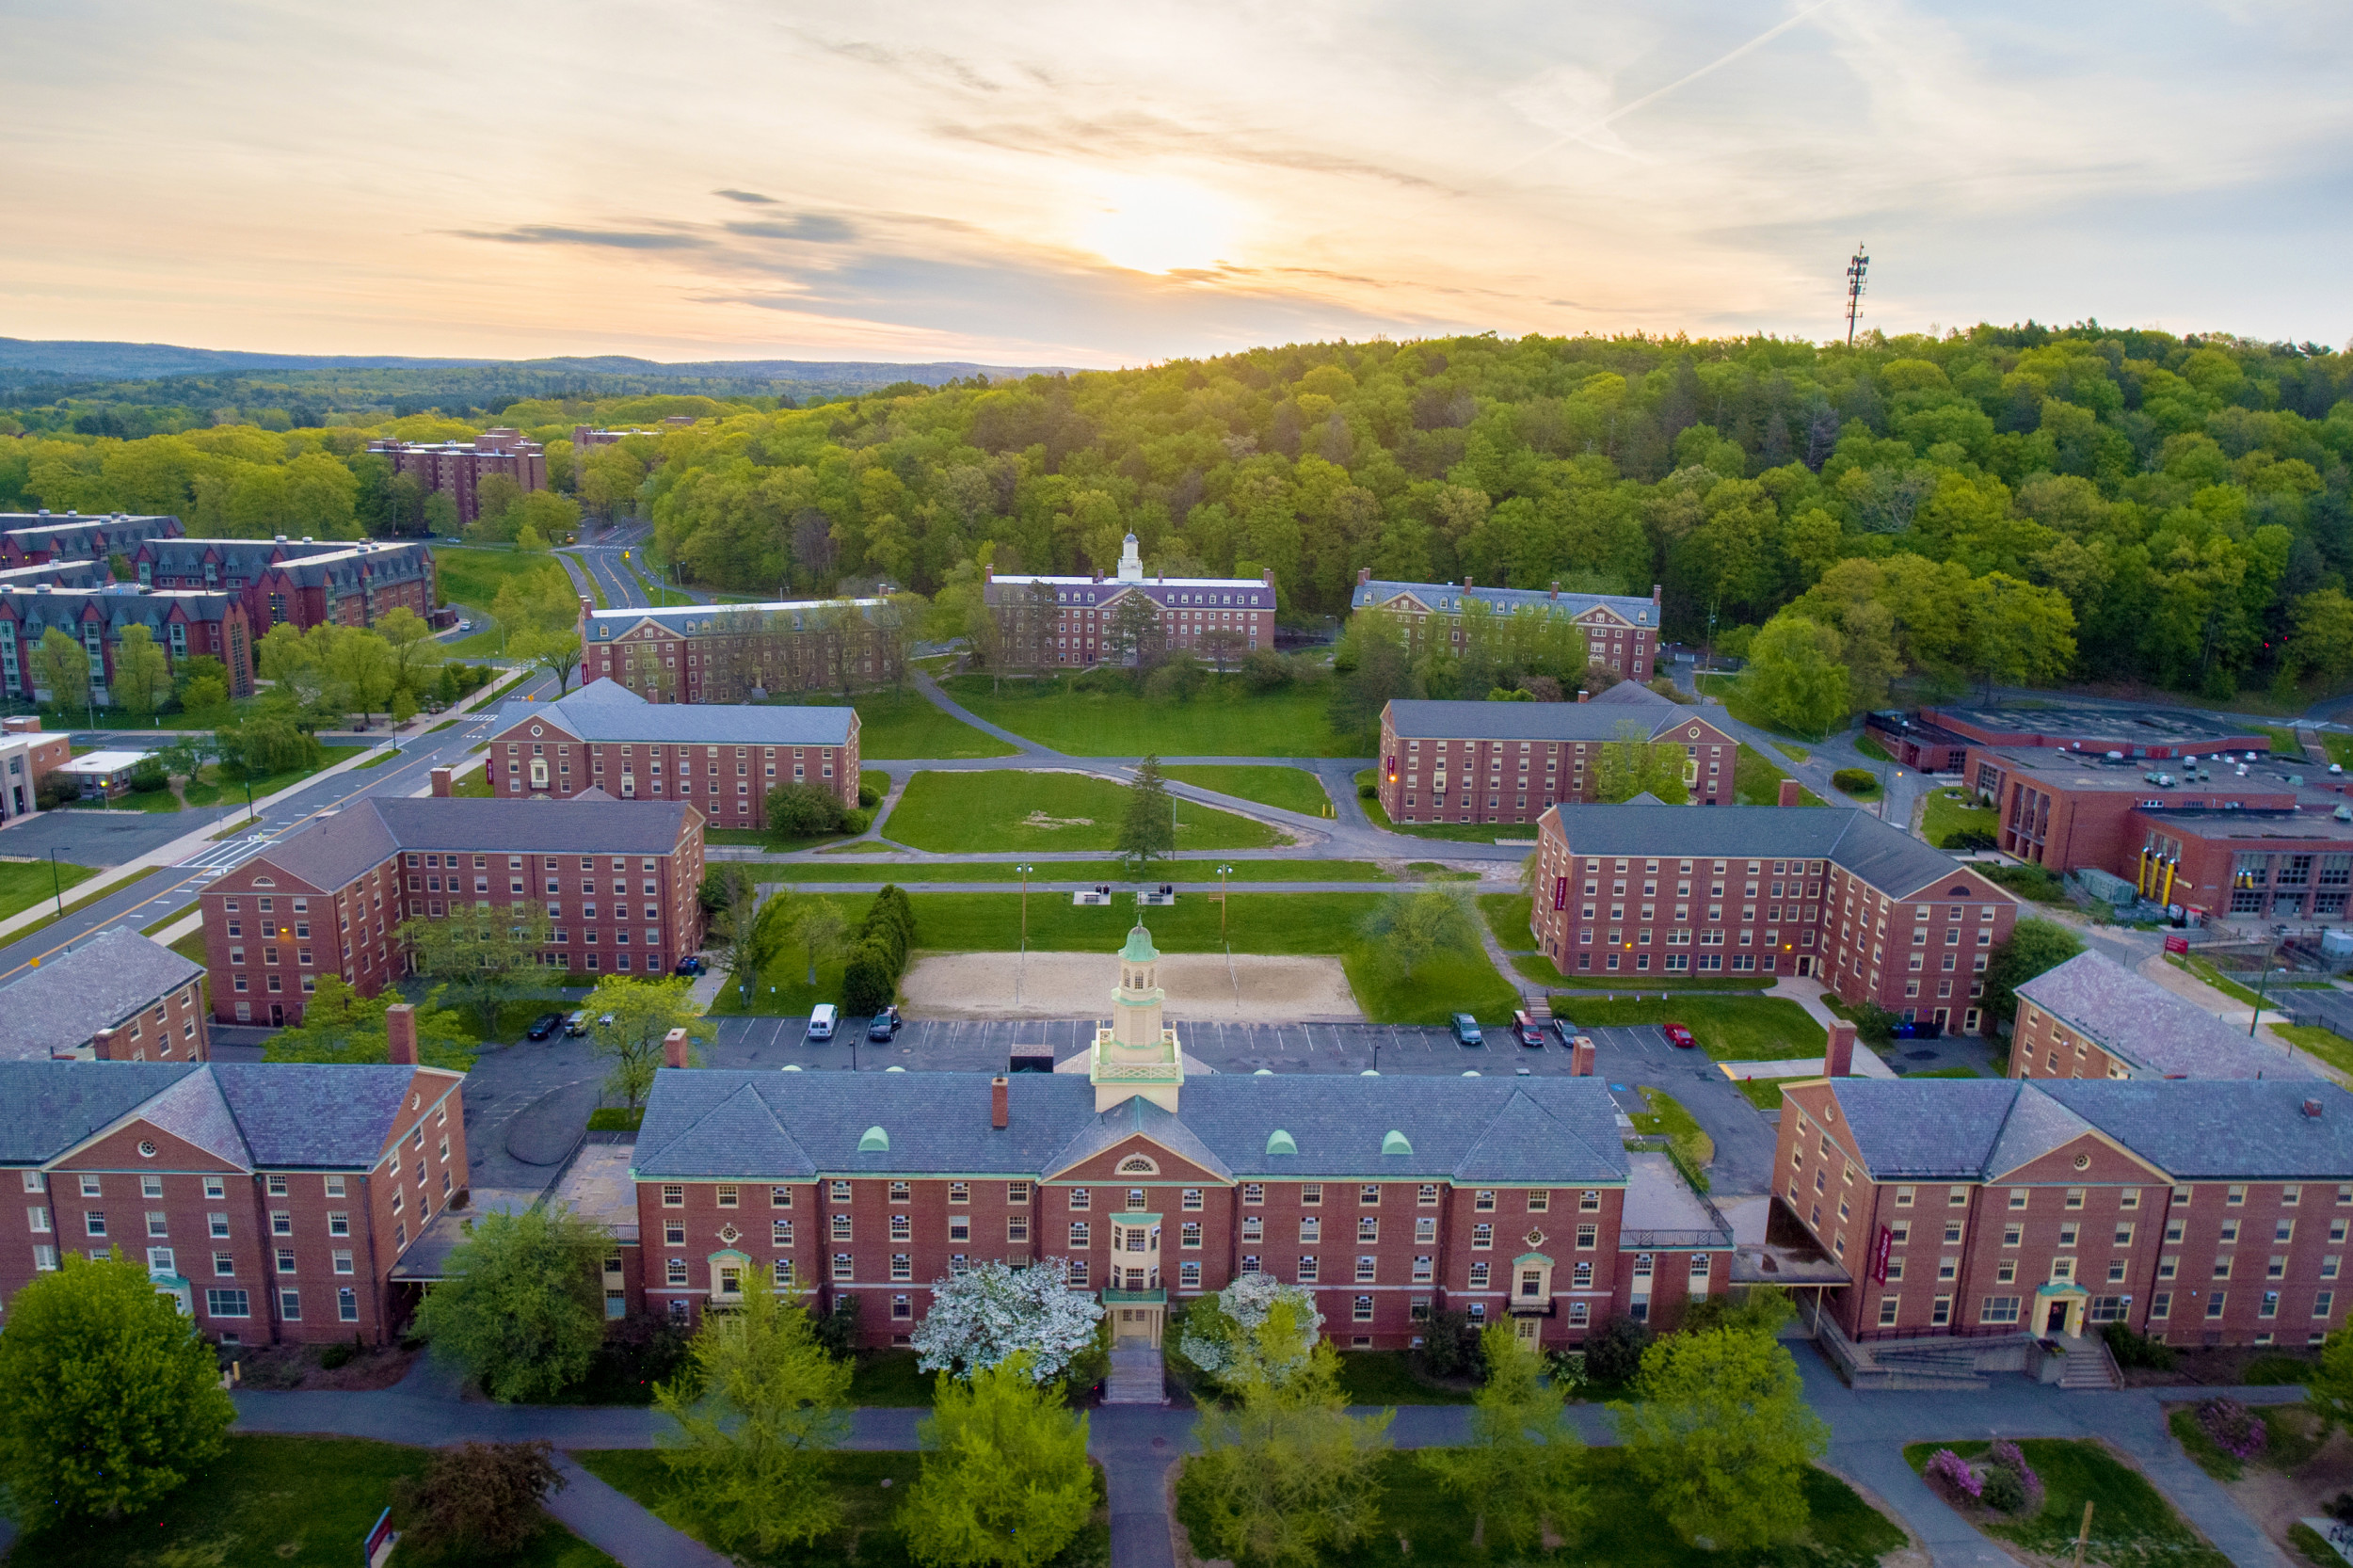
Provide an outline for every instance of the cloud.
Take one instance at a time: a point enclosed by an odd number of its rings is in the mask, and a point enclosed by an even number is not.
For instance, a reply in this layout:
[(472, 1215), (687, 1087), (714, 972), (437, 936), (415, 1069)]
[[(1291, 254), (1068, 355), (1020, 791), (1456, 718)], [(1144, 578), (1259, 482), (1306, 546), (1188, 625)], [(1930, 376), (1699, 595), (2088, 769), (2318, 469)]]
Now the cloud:
[(848, 223), (839, 218), (818, 215), (804, 214), (784, 221), (731, 222), (724, 226), (728, 233), (745, 237), (805, 241), (824, 244), (845, 243), (856, 237), (856, 231)]
[(710, 241), (701, 235), (680, 232), (591, 230), (552, 225), (526, 225), (503, 231), (455, 231), (466, 237), (508, 244), (526, 245), (573, 246), (636, 250), (683, 250), (706, 248)]
[(728, 188), (716, 189), (712, 194), (736, 201), (748, 204), (766, 205), (776, 204), (775, 199), (751, 191)]

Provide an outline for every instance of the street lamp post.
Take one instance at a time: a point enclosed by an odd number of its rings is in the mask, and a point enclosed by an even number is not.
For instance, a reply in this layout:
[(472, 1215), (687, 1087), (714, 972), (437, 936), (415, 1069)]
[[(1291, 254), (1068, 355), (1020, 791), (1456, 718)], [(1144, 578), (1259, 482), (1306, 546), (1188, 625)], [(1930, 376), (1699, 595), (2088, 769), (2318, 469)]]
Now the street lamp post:
[(1228, 902), (1227, 880), (1234, 868), (1226, 864), (1220, 864), (1216, 869), (1221, 884), (1220, 903), (1221, 918), (1221, 945), (1227, 945), (1227, 911)]
[(59, 915), (63, 913), (61, 879), (56, 859), (56, 850), (54, 846), (49, 854), (53, 868), (53, 887)]
[(2249, 1032), (2250, 1039), (2255, 1036), (2267, 987), (2268, 973), (2276, 961), (2280, 945), (2280, 934), (2275, 932), (2274, 941), (2267, 948), (2265, 964), (2261, 975), (2254, 1007), (2251, 1013)]
[(1021, 878), (1020, 919), (1020, 955), (1016, 965), (1015, 1005), (1019, 1006), (1022, 980), (1026, 970), (1026, 931), (1027, 882), (1034, 868), (1027, 863), (1016, 867)]

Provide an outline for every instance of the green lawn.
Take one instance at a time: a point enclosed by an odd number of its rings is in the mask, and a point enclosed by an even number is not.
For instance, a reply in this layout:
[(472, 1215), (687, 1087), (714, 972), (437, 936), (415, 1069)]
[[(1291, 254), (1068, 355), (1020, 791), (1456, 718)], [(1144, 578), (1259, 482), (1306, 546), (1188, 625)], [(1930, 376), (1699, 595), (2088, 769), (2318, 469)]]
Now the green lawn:
[(1791, 760), (1801, 763), (1809, 760), (1811, 754), (1808, 748), (1776, 742), (1773, 747)]
[(2353, 1043), (2323, 1027), (2274, 1024), (2273, 1032), (2342, 1072), (2353, 1074)]
[(388, 747), (357, 765), (353, 771), (366, 771), (394, 760), (403, 755), (396, 747)]
[[(1513, 954), (1513, 967), (1517, 973), (1539, 985), (1554, 988), (1609, 990), (1614, 981), (1608, 974), (1565, 975), (1544, 953), (1523, 952)], [(1776, 977), (1769, 975), (1731, 975), (1694, 977), (1677, 976), (1659, 983), (1661, 987), (1678, 995), (1688, 992), (1770, 990)], [(1564, 1010), (1577, 1004), (1574, 997), (1561, 1000)], [(1641, 976), (1646, 986), (1652, 984), (1650, 976)]]
[(466, 798), (496, 798), (495, 791), (489, 778), (487, 761), (480, 764), (470, 761), (460, 764), (453, 783), (452, 796)]
[[(1778, 804), (1780, 785), (1789, 775), (1754, 749), (1743, 742), (1737, 746), (1735, 779), (1736, 804), (1773, 806)], [(1828, 804), (1810, 791), (1801, 786), (1800, 806), (1820, 807)]]
[(2305, 759), (2303, 746), (2293, 729), (2272, 727), (2255, 727), (2253, 732), (2266, 736), (2270, 743), (2269, 751), (2272, 756), (2295, 763), (2303, 762)]
[[(2310, 1410), (2302, 1406), (2250, 1407), (2267, 1433), (2265, 1447), (2254, 1459), (2243, 1461), (2225, 1451), (2213, 1440), (2198, 1418), (2194, 1406), (2185, 1405), (2172, 1409), (2168, 1418), (2169, 1430), (2190, 1458), (2215, 1479), (2227, 1483), (2240, 1480), (2249, 1464), (2276, 1470), (2291, 1472), (2311, 1459), (2320, 1443), (2313, 1432), (2316, 1419)], [(2300, 1374), (2281, 1381), (2301, 1382)]]
[[(1014, 755), (1018, 748), (955, 719), (915, 691), (857, 695), (850, 700), (859, 718), (859, 752), (863, 760), (958, 760)], [(780, 703), (839, 707), (841, 698), (834, 693), (806, 693), (775, 699)]]
[[(17, 928), (8, 936), (10, 942), (21, 940), (40, 931), (58, 920), (112, 897), (157, 872), (155, 867), (136, 866), (129, 870), (108, 874), (104, 879), (81, 889), (78, 897), (68, 897), (60, 914), (45, 887), (40, 888), (29, 904), (19, 908), (46, 908), (41, 918)], [(60, 872), (66, 871), (66, 863), (59, 862)], [(159, 882), (151, 894), (166, 885)]]
[[(360, 1542), (389, 1501), (392, 1481), (423, 1471), (428, 1449), (355, 1439), (232, 1434), (224, 1457), (200, 1472), (161, 1506), (114, 1520), (20, 1541), (8, 1560), (12, 1568), (345, 1568), (360, 1560)], [(608, 1557), (552, 1522), (521, 1555), (503, 1561), (502, 1568), (616, 1568)]]
[[(1437, 840), (1491, 843), (1508, 839), (1533, 840), (1538, 831), (1535, 824), (1491, 823), (1487, 824), (1399, 824), (1392, 821), (1377, 797), (1359, 797), (1359, 803), (1372, 825), (1386, 831)], [(1365, 769), (1354, 776), (1358, 784), (1372, 780), (1373, 769)]]
[(1629, 1116), (1639, 1133), (1665, 1137), (1687, 1167), (1695, 1172), (1711, 1162), (1716, 1149), (1712, 1140), (1685, 1107), (1669, 1095), (1653, 1087), (1641, 1090), (1648, 1110)]
[[(267, 795), (281, 791), (371, 748), (359, 745), (322, 745), (315, 765), (256, 776), (250, 780), (252, 800), (258, 804)], [(187, 784), (183, 792), (189, 807), (207, 808), (224, 804), (243, 804), (247, 795), (247, 780), (229, 781), (221, 779), (217, 766), (205, 769), (206, 782)]]
[[(1330, 954), (1340, 957), (1358, 1003), (1372, 1021), (1438, 1024), (1453, 1011), (1471, 1011), (1484, 1021), (1501, 1024), (1517, 1004), (1517, 995), (1478, 950), (1434, 958), (1410, 977), (1403, 975), (1361, 933), (1384, 895), (1366, 892), (1298, 893), (1234, 893), (1227, 906), (1226, 926), (1234, 952), (1284, 955)], [(1016, 892), (911, 894), (917, 927), (914, 947), (922, 952), (1017, 952), (1021, 941), (1021, 897)], [(1109, 906), (1073, 906), (1066, 893), (1031, 896), (1028, 905), (1028, 941), (1037, 951), (1114, 953), (1137, 917), (1134, 904), (1123, 895)], [(814, 988), (806, 984), (806, 955), (789, 948), (761, 973), (751, 1006), (741, 1006), (731, 990), (723, 992), (712, 1013), (802, 1014), (816, 1000), (839, 1000), (840, 963), (820, 963)], [(1220, 952), (1220, 905), (1206, 897), (1187, 896), (1173, 906), (1144, 911), (1157, 946), (1165, 952)], [(853, 926), (863, 917), (872, 894), (791, 894), (792, 898), (827, 896)]]
[(1302, 757), (1346, 756), (1353, 749), (1331, 733), (1326, 712), (1328, 700), (1322, 692), (1304, 688), (1253, 696), (1237, 677), (1213, 678), (1202, 695), (1184, 702), (1157, 700), (1128, 693), (1080, 693), (1057, 680), (1006, 681), (996, 695), (986, 675), (962, 675), (942, 683), (956, 701), (976, 715), (1053, 749), (1079, 756), (1210, 756)]
[(1820, 1054), (1826, 1048), (1826, 1032), (1801, 1007), (1788, 999), (1689, 993), (1661, 1000), (1647, 997), (1640, 1000), (1580, 997), (1559, 1000), (1555, 1013), (1570, 1016), (1581, 1027), (1637, 1026), (1676, 1021), (1690, 1030), (1700, 1048), (1714, 1060), (1733, 1062), (1801, 1058)]
[(1860, 754), (1871, 760), (1881, 762), (1892, 762), (1894, 757), (1880, 744), (1866, 736), (1856, 739), (1855, 748)]
[(2321, 738), (2330, 761), (2353, 771), (2353, 734), (2327, 731), (2321, 731)]
[(1801, 1080), (1772, 1078), (1769, 1079), (1743, 1079), (1736, 1080), (1736, 1087), (1761, 1112), (1773, 1112), (1781, 1109), (1783, 1085)]
[[(786, 884), (898, 881), (906, 884), (951, 882), (1018, 884), (1015, 859), (984, 862), (956, 861), (869, 864), (792, 862), (762, 871), (763, 881), (772, 870)], [(1300, 882), (1392, 882), (1398, 879), (1375, 862), (1245, 859), (1195, 859), (1157, 863), (1154, 880), (1216, 887), (1215, 867), (1223, 863), (1233, 868), (1229, 883)], [(1118, 861), (1032, 861), (1032, 888), (1125, 880), (1127, 869)], [(765, 842), (764, 836), (755, 833), (722, 840), (707, 830), (711, 841)]]
[(1926, 797), (1922, 822), (1923, 834), (1929, 842), (1939, 847), (1946, 846), (1950, 835), (1969, 830), (1995, 833), (1998, 828), (1999, 815), (1996, 808), (1973, 805), (1974, 797), (1965, 791), (1955, 789), (1936, 789)]
[[(2185, 969), (2202, 982), (2235, 1000), (2252, 1006), (2258, 1002), (2258, 992), (2229, 978), (2212, 963), (2196, 955), (2168, 954), (2167, 961), (2178, 968)], [(2266, 1004), (2276, 1006), (2280, 999), (2275, 991), (2265, 999)]]
[(1531, 928), (1531, 900), (1527, 894), (1476, 894), (1477, 905), (1488, 927), (1507, 952), (1529, 949), (1535, 940)]
[[(1124, 785), (1086, 775), (1007, 770), (983, 773), (917, 772), (884, 827), (892, 840), (931, 852), (1014, 852), (1046, 850), (1108, 850), (1115, 847), (1132, 792)], [(1274, 847), (1285, 838), (1273, 826), (1188, 802), (1176, 804), (1177, 847), (1191, 850)]]
[(920, 1370), (918, 1354), (910, 1349), (858, 1352), (849, 1394), (850, 1402), (856, 1406), (929, 1408), (934, 1404), (937, 1374)]
[[(529, 579), (550, 569), (564, 575), (564, 568), (549, 553), (438, 547), (433, 551), (438, 588), (444, 601), (476, 607), (484, 613), (494, 600), (502, 585), (510, 579)], [(480, 626), (488, 622), (487, 613), (469, 615)]]
[[(1784, 1555), (1721, 1554), (1684, 1544), (1654, 1504), (1652, 1491), (1639, 1480), (1625, 1450), (1614, 1448), (1587, 1448), (1580, 1464), (1592, 1504), (1582, 1536), (1560, 1550), (1528, 1560), (1554, 1565), (1596, 1564), (1615, 1568), (1731, 1568), (1757, 1561), (1801, 1563), (1816, 1568), (1865, 1568), (1907, 1544), (1905, 1531), (1866, 1504), (1849, 1485), (1823, 1470), (1809, 1466), (1801, 1483), (1810, 1512), (1810, 1542)], [(1465, 1568), (1513, 1560), (1471, 1543), (1474, 1517), (1459, 1497), (1439, 1487), (1412, 1451), (1393, 1451), (1381, 1457), (1381, 1527), (1353, 1549), (1325, 1553), (1323, 1568)], [(1177, 1517), (1190, 1531), (1201, 1523), (1197, 1499), (1179, 1481)], [(1195, 1538), (1195, 1559), (1207, 1559), (1215, 1547)]]
[(169, 944), (170, 950), (200, 965), (209, 965), (209, 958), (204, 931), (200, 928)]
[(0, 861), (0, 920), (14, 916), (44, 901), (51, 901), (53, 909), (59, 887), (70, 889), (96, 874), (98, 869), (58, 860), (53, 877), (52, 863), (45, 858), (32, 861)]
[(89, 795), (70, 804), (71, 809), (129, 811), (151, 813), (168, 813), (180, 811), (182, 804), (168, 789), (147, 792), (132, 791), (119, 796)]
[(1303, 769), (1266, 766), (1197, 764), (1170, 766), (1163, 770), (1168, 777), (1241, 799), (1313, 816), (1324, 816), (1331, 803), (1320, 777)]
[(1417, 1373), (1406, 1352), (1352, 1351), (1339, 1356), (1340, 1383), (1350, 1405), (1381, 1406), (1471, 1403), (1475, 1390), (1468, 1387), (1454, 1388), (1428, 1381)]
[[(1981, 1529), (2049, 1560), (2071, 1558), (2087, 1500), (2094, 1505), (2093, 1533), (2103, 1549), (2094, 1560), (2114, 1564), (2166, 1564), (2169, 1568), (2223, 1568), (2232, 1560), (2204, 1543), (2149, 1482), (2097, 1442), (2029, 1438), (2019, 1443), (2027, 1463), (2044, 1481), (2045, 1502), (2033, 1518), (1979, 1524)], [(1907, 1445), (1903, 1456), (1918, 1473), (1936, 1450), (1946, 1446), (1964, 1458), (1975, 1458), (1989, 1446), (1984, 1441)]]

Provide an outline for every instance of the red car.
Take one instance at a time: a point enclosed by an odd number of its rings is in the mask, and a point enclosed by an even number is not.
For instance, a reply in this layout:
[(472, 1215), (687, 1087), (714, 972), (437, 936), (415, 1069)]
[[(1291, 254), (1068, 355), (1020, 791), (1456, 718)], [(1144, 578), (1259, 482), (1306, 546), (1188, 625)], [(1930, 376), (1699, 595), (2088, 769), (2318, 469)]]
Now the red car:
[(1668, 1021), (1660, 1026), (1663, 1034), (1670, 1045), (1677, 1048), (1694, 1048), (1696, 1044), (1694, 1037), (1685, 1026)]

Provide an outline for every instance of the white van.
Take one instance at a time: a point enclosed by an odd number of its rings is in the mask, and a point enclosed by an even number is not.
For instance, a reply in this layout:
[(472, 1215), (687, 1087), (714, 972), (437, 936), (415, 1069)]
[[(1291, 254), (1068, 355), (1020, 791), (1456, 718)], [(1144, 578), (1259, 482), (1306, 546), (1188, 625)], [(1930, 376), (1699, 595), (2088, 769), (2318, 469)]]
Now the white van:
[(818, 1004), (812, 1012), (805, 1037), (811, 1041), (829, 1041), (834, 1035), (837, 1020), (837, 1008), (832, 1004)]

